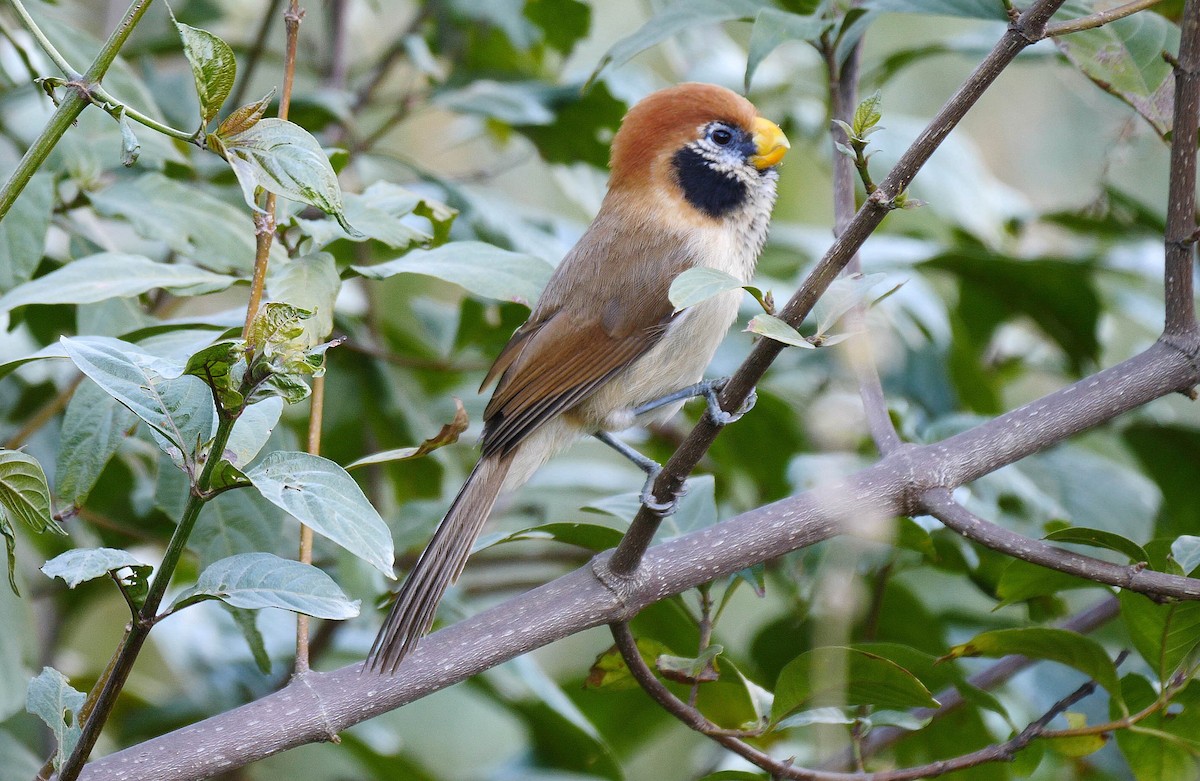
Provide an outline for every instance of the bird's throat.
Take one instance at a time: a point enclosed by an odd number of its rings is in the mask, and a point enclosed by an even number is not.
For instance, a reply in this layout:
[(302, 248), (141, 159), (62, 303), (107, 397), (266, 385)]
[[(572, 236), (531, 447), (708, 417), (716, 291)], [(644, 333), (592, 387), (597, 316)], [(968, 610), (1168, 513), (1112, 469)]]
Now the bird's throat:
[(718, 170), (705, 156), (695, 149), (689, 146), (681, 149), (673, 155), (672, 162), (678, 184), (687, 202), (708, 217), (721, 220), (744, 207), (748, 196), (746, 184), (731, 173)]

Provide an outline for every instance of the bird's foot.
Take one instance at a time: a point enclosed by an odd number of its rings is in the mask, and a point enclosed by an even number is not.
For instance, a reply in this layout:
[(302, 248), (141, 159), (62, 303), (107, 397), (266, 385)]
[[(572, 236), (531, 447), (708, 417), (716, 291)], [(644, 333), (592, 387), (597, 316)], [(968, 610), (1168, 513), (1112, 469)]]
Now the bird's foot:
[(701, 391), (707, 402), (706, 413), (711, 421), (720, 428), (737, 421), (754, 407), (757, 400), (757, 391), (753, 388), (736, 412), (727, 412), (720, 405), (719, 394), (731, 378), (721, 378), (700, 384), (707, 386)]
[(682, 485), (674, 495), (667, 501), (659, 501), (654, 494), (654, 484), (663, 468), (656, 464), (656, 469), (649, 473), (643, 487), (640, 497), (641, 503), (651, 512), (660, 518), (665, 518), (673, 514), (677, 511), (680, 498), (686, 494), (688, 489), (686, 484)]

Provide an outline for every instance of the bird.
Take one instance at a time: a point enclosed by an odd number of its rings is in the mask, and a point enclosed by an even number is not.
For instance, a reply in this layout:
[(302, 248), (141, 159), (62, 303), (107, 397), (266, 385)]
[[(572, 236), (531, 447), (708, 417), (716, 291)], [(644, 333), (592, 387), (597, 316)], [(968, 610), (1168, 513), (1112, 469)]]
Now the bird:
[[(667, 296), (672, 281), (687, 268), (712, 267), (748, 283), (766, 239), (779, 179), (777, 168), (790, 146), (780, 126), (760, 116), (751, 101), (720, 85), (683, 83), (651, 93), (628, 110), (611, 142), (609, 186), (596, 217), (551, 276), (530, 315), (498, 355), (479, 391), (497, 383), (483, 414), (481, 456), (403, 584), (362, 668), (391, 675), (431, 626), (438, 602), (463, 570), (473, 544), (502, 492), (521, 486), (550, 457), (584, 435), (597, 435), (651, 471), (657, 466), (608, 434), (671, 416), (689, 395), (707, 394), (713, 413), (714, 386), (699, 381), (737, 314), (741, 291), (729, 290), (677, 312)], [(642, 499), (651, 502), (652, 473)]]

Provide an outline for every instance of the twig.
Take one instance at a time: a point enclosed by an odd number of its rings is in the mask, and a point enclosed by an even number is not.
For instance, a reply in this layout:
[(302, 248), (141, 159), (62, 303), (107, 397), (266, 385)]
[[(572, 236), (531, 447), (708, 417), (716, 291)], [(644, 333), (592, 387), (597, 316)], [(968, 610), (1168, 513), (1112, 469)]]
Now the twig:
[(1134, 0), (1126, 4), (1071, 20), (1049, 24), (1045, 33), (1046, 37), (1056, 37), (1085, 30), (1097, 28), (1140, 11), (1147, 9), (1161, 2), (1161, 0)]
[[(310, 413), (307, 443), (307, 452), (314, 455), (320, 455), (325, 389), (325, 378), (323, 374), (313, 379), (310, 401)], [(296, 637), (296, 655), (294, 669), (295, 675), (301, 675), (309, 671), (310, 652), (309, 633), (309, 616), (297, 612)], [(311, 564), (313, 551), (313, 530), (303, 522), (300, 526), (299, 552), (298, 559), (301, 563)]]
[(87, 71), (67, 93), (41, 133), (24, 155), (0, 192), (0, 220), (6, 215), (20, 194), (62, 136), (91, 101), (90, 92), (99, 82), (117, 56), (120, 49), (149, 6), (151, 0), (134, 0), (126, 12), (121, 22), (107, 40)]
[[(947, 102), (849, 223), (782, 311), (779, 317), (796, 327), (811, 310), (817, 299), (891, 210), (894, 199), (902, 193), (922, 166), (1010, 62), (1030, 44), (1041, 38), (1046, 22), (1065, 0), (1038, 0), (1016, 20), (990, 53)], [(654, 486), (654, 496), (661, 501), (678, 493), (685, 479), (715, 439), (720, 430), (706, 415), (666, 464)], [(739, 409), (764, 373), (783, 348), (782, 344), (769, 339), (762, 339), (720, 393), (721, 406), (729, 411)], [(662, 519), (643, 506), (636, 516), (610, 563), (614, 576), (627, 577), (635, 570), (642, 555), (648, 547)]]

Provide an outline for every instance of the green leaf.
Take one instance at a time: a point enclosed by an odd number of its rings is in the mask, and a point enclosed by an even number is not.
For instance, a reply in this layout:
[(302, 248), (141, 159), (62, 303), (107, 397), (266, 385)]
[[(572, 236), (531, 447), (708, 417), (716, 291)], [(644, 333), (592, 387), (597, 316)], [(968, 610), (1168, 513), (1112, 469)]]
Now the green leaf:
[(1195, 649), (1200, 642), (1200, 601), (1184, 601), (1159, 604), (1140, 594), (1123, 590), (1118, 595), (1121, 607), (1121, 618), (1134, 646), (1161, 682), (1167, 681), (1179, 666)]
[(1196, 472), (1193, 461), (1195, 454), (1200, 451), (1200, 430), (1184, 426), (1167, 426), (1138, 423), (1128, 427), (1122, 432), (1124, 440), (1136, 456), (1144, 471), (1157, 485), (1162, 495), (1162, 507), (1157, 524), (1157, 532), (1166, 536), (1176, 536), (1194, 532), (1200, 528), (1200, 491), (1196, 491)]
[[(1086, 756), (1100, 750), (1107, 744), (1108, 736), (1101, 734), (1056, 737), (1048, 739), (1047, 743), (1052, 750), (1064, 756), (1074, 758)], [(1085, 714), (1074, 712), (1067, 712), (1063, 714), (1069, 729), (1081, 729), (1088, 726)]]
[(201, 126), (206, 126), (215, 118), (232, 90), (236, 76), (236, 62), (234, 54), (229, 45), (214, 34), (174, 21), (183, 43), (184, 52), (190, 64), (200, 105)]
[(615, 547), (623, 537), (623, 532), (610, 527), (593, 524), (558, 522), (531, 527), (490, 539), (481, 538), (472, 553), (484, 548), (506, 543), (529, 540), (540, 541), (553, 541), (574, 545), (595, 551), (607, 550)]
[(877, 89), (873, 94), (862, 100), (856, 108), (852, 121), (853, 138), (865, 139), (871, 130), (876, 127), (882, 116), (879, 109), (882, 99), (881, 92)]
[(612, 95), (607, 86), (601, 82), (582, 92), (576, 84), (542, 87), (541, 100), (555, 115), (551, 124), (517, 125), (513, 128), (533, 142), (544, 161), (566, 165), (585, 163), (598, 168), (606, 167), (609, 156), (609, 145), (607, 141), (618, 128), (627, 108), (625, 103)]
[(285, 401), (277, 397), (264, 399), (243, 409), (237, 420), (222, 456), (234, 467), (243, 468), (252, 461), (266, 444), (280, 419)]
[(678, 312), (727, 291), (742, 288), (742, 281), (720, 270), (701, 266), (688, 269), (681, 273), (672, 281), (669, 291), (669, 299)]
[[(323, 218), (314, 220), (295, 217), (296, 224), (310, 237), (314, 248), (322, 248), (337, 240), (363, 241), (371, 239), (381, 242), (394, 249), (403, 250), (418, 245), (442, 243), (457, 211), (432, 199), (424, 198), (405, 188), (390, 182), (380, 181), (372, 184), (360, 194), (348, 193), (344, 195), (346, 220), (358, 231), (353, 235), (343, 230), (336, 220)], [(410, 214), (429, 220), (431, 231), (425, 231), (413, 225), (414, 220), (403, 220)]]
[(45, 475), (38, 461), (22, 451), (0, 449), (0, 509), (8, 520), (19, 519), (36, 532), (41, 533), (48, 530), (61, 534), (66, 534), (52, 517), (49, 491)]
[(44, 563), (40, 570), (49, 577), (62, 579), (72, 589), (86, 581), (106, 576), (110, 573), (127, 567), (133, 569), (142, 568), (151, 569), (132, 554), (127, 551), (109, 548), (94, 548), (90, 549), (74, 549), (63, 553)]
[(240, 339), (225, 339), (203, 347), (188, 358), (183, 373), (200, 379), (209, 387), (215, 400), (225, 412), (233, 414), (243, 409), (245, 402), (240, 385), (245, 369), (245, 342)]
[(201, 295), (226, 289), (239, 280), (234, 277), (213, 273), (190, 265), (157, 263), (143, 256), (120, 253), (101, 253), (76, 260), (50, 273), (19, 286), (0, 297), (0, 312), (31, 304), (69, 304), (92, 303), (114, 298), (133, 296), (160, 288), (181, 296)]
[(1076, 576), (1047, 568), (1024, 560), (1014, 559), (1005, 567), (996, 586), (996, 594), (1001, 600), (997, 608), (1039, 597), (1056, 594), (1066, 590), (1095, 587), (1103, 587), (1101, 584)]
[(187, 464), (198, 444), (208, 440), (212, 432), (214, 413), (211, 395), (201, 380), (190, 376), (180, 376), (183, 367), (151, 355), (131, 344), (115, 339), (99, 337), (61, 337), (60, 342), (76, 366), (111, 396), (125, 406), (151, 427), (161, 448), (178, 464)]
[[(637, 688), (638, 684), (631, 674), (619, 650), (613, 645), (597, 656), (590, 669), (584, 683), (585, 688), (606, 689), (614, 691)], [(666, 645), (652, 638), (636, 638), (637, 650), (648, 668), (653, 669), (656, 658), (670, 652)]]
[(591, 23), (591, 8), (585, 3), (578, 0), (531, 0), (525, 4), (523, 11), (525, 17), (540, 27), (545, 37), (546, 44), (565, 55), (570, 53), (577, 42), (587, 36)]
[(677, 0), (662, 8), (638, 30), (614, 44), (602, 58), (589, 78), (589, 84), (595, 81), (606, 69), (619, 67), (641, 52), (691, 27), (702, 25), (711, 25), (739, 19), (753, 19), (768, 3), (764, 0)]
[(78, 506), (84, 502), (108, 463), (137, 421), (136, 416), (90, 380), (84, 380), (74, 393), (64, 415), (60, 437), (55, 474), (57, 496)]
[[(1193, 535), (1181, 535), (1171, 543), (1171, 556), (1179, 565), (1184, 572), (1190, 574), (1200, 565), (1200, 537)], [(1145, 561), (1149, 560), (1144, 558), (1138, 561)]]
[(275, 451), (269, 454), (255, 467), (247, 472), (246, 476), (266, 499), (294, 516), (303, 523), (373, 566), (389, 578), (393, 578), (393, 544), (388, 528), (353, 479), (337, 464), (322, 457), (300, 452)]
[(54, 668), (44, 667), (41, 673), (29, 681), (27, 692), (26, 707), (28, 712), (37, 716), (48, 726), (54, 735), (56, 745), (54, 757), (54, 767), (59, 767), (74, 748), (81, 734), (81, 726), (78, 722), (78, 714), (86, 698), (84, 694), (71, 687), (67, 678)]
[(212, 563), (201, 572), (196, 584), (179, 595), (171, 607), (173, 611), (206, 599), (218, 599), (234, 607), (246, 609), (277, 608), (325, 619), (341, 620), (358, 615), (359, 601), (350, 601), (330, 577), (312, 565), (278, 557), (269, 553), (254, 552), (235, 555)]
[(708, 646), (698, 657), (682, 657), (669, 654), (661, 654), (655, 660), (655, 669), (666, 679), (687, 685), (711, 682), (719, 679), (720, 675), (718, 669), (716, 659), (724, 651), (723, 646), (716, 644)]
[(358, 234), (344, 219), (342, 195), (336, 174), (325, 153), (315, 138), (300, 126), (279, 118), (264, 118), (243, 131), (219, 138), (220, 151), (231, 166), (241, 186), (246, 204), (258, 211), (255, 195), (256, 187), (289, 199), (314, 206), (338, 219), (347, 233)]
[[(1052, 39), (1067, 60), (1105, 91), (1128, 104), (1155, 129), (1163, 137), (1171, 130), (1174, 104), (1174, 82), (1171, 65), (1160, 55), (1165, 51), (1174, 52), (1179, 48), (1179, 27), (1155, 13), (1137, 13), (1101, 26)], [(1091, 13), (1090, 4), (1071, 4), (1071, 13), (1081, 16)]]
[[(201, 568), (214, 562), (240, 553), (259, 552), (270, 552), (280, 556), (293, 554), (294, 550), (291, 540), (294, 536), (294, 525), (285, 518), (285, 513), (262, 497), (257, 491), (237, 490), (220, 494), (207, 504), (188, 541), (189, 548), (196, 552)], [(168, 483), (161, 488), (174, 494), (187, 489), (185, 485), (171, 485), (160, 476), (160, 482)], [(175, 469), (162, 472), (183, 477)]]
[(371, 266), (352, 265), (352, 270), (370, 279), (384, 279), (403, 273), (415, 273), (434, 277), (457, 284), (472, 293), (483, 297), (520, 303), (529, 306), (538, 298), (553, 268), (543, 260), (529, 255), (507, 251), (486, 243), (473, 241), (458, 241), (430, 250), (413, 250), (401, 258)]
[(7, 291), (27, 281), (37, 268), (42, 258), (54, 200), (53, 176), (48, 173), (40, 173), (33, 176), (10, 209), (4, 220), (0, 220), (0, 291)]
[(264, 676), (271, 674), (271, 660), (266, 648), (264, 639), (256, 624), (257, 613), (251, 610), (233, 607), (225, 603), (225, 607), (244, 636), (251, 651), (252, 656), (258, 669)]
[(1002, 3), (991, 0), (869, 0), (866, 6), (872, 10), (902, 13), (910, 13), (951, 16), (1008, 21)]
[(994, 630), (981, 633), (968, 642), (952, 647), (946, 658), (958, 658), (966, 656), (979, 656), (994, 658), (1015, 654), (1053, 661), (1075, 668), (1089, 677), (1115, 697), (1120, 697), (1120, 689), (1115, 667), (1102, 646), (1096, 641), (1077, 633), (1062, 629), (1042, 627)]
[[(810, 650), (793, 659), (781, 670), (775, 686), (775, 697), (771, 710), (771, 722), (776, 723), (794, 712), (834, 702), (844, 705), (870, 705), (891, 709), (938, 706), (929, 691), (914, 675), (895, 663), (881, 656), (852, 648), (830, 646)], [(830, 678), (831, 670), (844, 670), (844, 680), (836, 681)]]
[(800, 15), (774, 8), (766, 7), (758, 12), (750, 36), (744, 80), (744, 89), (749, 92), (753, 76), (761, 62), (782, 43), (795, 40), (806, 41), (814, 41), (820, 37), (823, 32), (831, 26), (831, 22), (818, 16)]
[(809, 349), (815, 349), (814, 345), (795, 329), (779, 318), (764, 313), (756, 315), (747, 325), (746, 332), (758, 334), (787, 345)]
[[(103, 190), (87, 193), (92, 205), (100, 214), (128, 221), (140, 236), (163, 243), (176, 253), (207, 269), (220, 272), (251, 273), (256, 250), (252, 218), (246, 211), (222, 200), (199, 186), (170, 179), (159, 173), (149, 173), (138, 177), (120, 180)], [(272, 246), (270, 258), (273, 264), (286, 257), (286, 252), (276, 241)]]
[(326, 252), (317, 252), (268, 265), (267, 291), (271, 300), (282, 302), (313, 313), (304, 322), (304, 332), (310, 345), (315, 345), (327, 338), (333, 330), (334, 316), (334, 304), (341, 286), (341, 281), (334, 257)]
[(1049, 541), (1080, 544), (1103, 548), (1117, 552), (1127, 557), (1133, 563), (1149, 562), (1150, 558), (1146, 551), (1141, 546), (1118, 534), (1099, 529), (1073, 526), (1048, 533), (1044, 538)]

